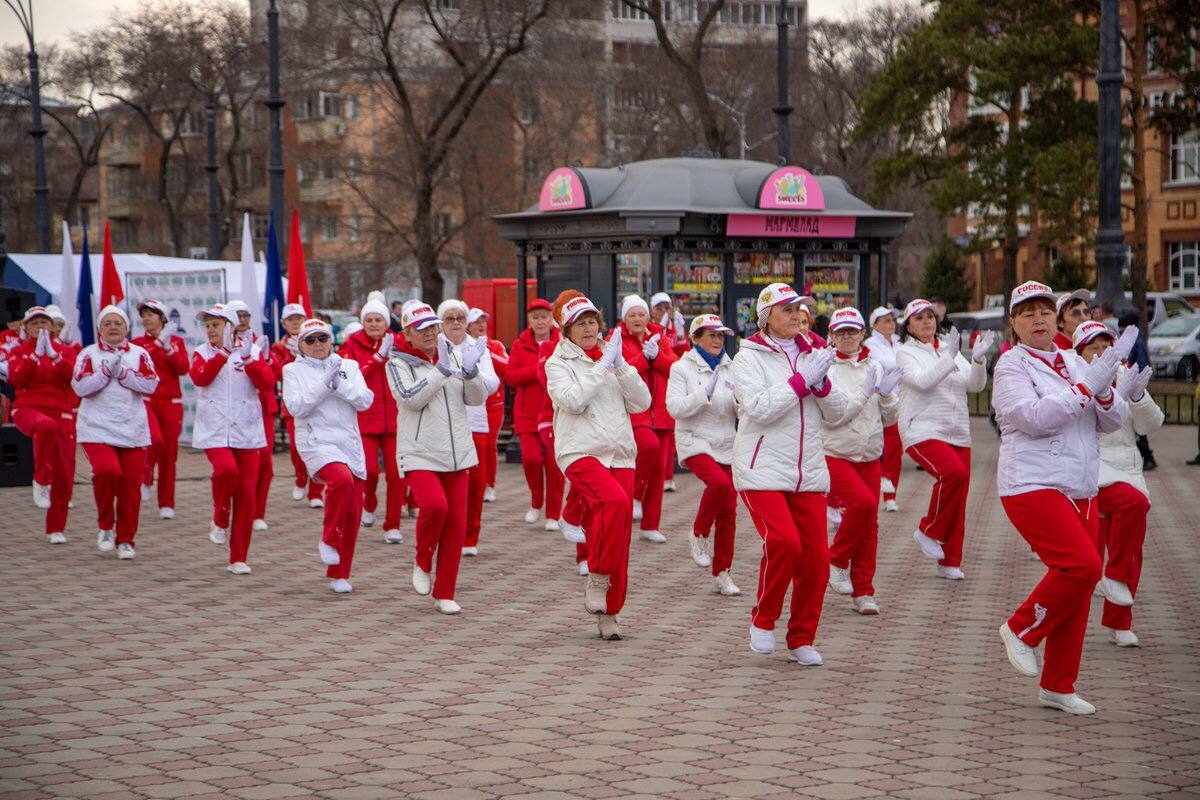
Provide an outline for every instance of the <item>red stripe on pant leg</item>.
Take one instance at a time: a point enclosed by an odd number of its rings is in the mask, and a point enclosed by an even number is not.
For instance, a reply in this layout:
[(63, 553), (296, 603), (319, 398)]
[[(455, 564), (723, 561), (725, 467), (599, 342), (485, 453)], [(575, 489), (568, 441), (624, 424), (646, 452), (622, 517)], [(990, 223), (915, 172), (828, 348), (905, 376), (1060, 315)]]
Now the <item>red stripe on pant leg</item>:
[[(1132, 594), (1136, 597), (1142, 566), (1143, 549), (1147, 528), (1147, 518), (1151, 502), (1139, 489), (1128, 483), (1119, 482), (1100, 489), (1097, 501), (1099, 512), (1104, 516), (1100, 523), (1106, 533), (1104, 537), (1108, 552), (1103, 575), (1113, 580), (1127, 584)], [(1103, 606), (1102, 625), (1117, 630), (1129, 630), (1132, 625), (1132, 608), (1119, 606), (1105, 600)]]

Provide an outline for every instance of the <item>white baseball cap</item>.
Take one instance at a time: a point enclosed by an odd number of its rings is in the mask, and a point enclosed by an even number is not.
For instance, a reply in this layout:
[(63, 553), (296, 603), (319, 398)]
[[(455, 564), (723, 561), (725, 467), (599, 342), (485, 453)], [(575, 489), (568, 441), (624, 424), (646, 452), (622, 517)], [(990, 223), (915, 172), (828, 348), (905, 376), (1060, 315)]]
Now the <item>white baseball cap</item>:
[(1021, 303), (1040, 297), (1046, 298), (1052, 301), (1056, 301), (1056, 296), (1052, 288), (1045, 284), (1037, 281), (1027, 281), (1014, 288), (1010, 297), (1009, 309), (1010, 313)]
[(1076, 328), (1073, 337), (1073, 348), (1077, 350), (1086, 345), (1096, 338), (1102, 335), (1106, 335), (1115, 342), (1115, 334), (1105, 325), (1101, 322), (1088, 320), (1082, 323)]
[(802, 301), (802, 297), (798, 295), (793, 287), (785, 283), (773, 283), (764, 288), (760, 293), (756, 305), (757, 316), (761, 319), (765, 311), (778, 305), (786, 305)]
[(298, 336), (299, 339), (303, 340), (308, 336), (317, 333), (324, 332), (332, 338), (333, 334), (331, 325), (323, 320), (318, 318), (309, 318), (301, 326)]
[(290, 303), (283, 306), (283, 307), (280, 313), (280, 319), (282, 320), (292, 316), (299, 316), (307, 318), (307, 312), (302, 304), (294, 303)]
[(207, 309), (204, 309), (196, 313), (195, 317), (197, 321), (203, 322), (208, 317), (213, 317), (223, 319), (236, 326), (239, 322), (236, 312), (224, 304), (218, 303)]
[(865, 323), (861, 314), (856, 308), (850, 307), (847, 307), (836, 310), (831, 317), (828, 330), (832, 331), (847, 327), (852, 327), (862, 330), (866, 327)]
[(409, 300), (404, 303), (401, 312), (401, 324), (403, 328), (413, 327), (417, 331), (434, 324), (440, 324), (441, 319), (429, 305), (419, 300)]
[(41, 306), (33, 306), (26, 310), (23, 317), (22, 322), (27, 322), (39, 316), (45, 317), (49, 319), (52, 319), (46, 308)]
[(155, 300), (146, 300), (141, 302), (137, 305), (136, 309), (139, 314), (146, 309), (150, 309), (162, 315), (165, 319), (168, 315), (168, 310), (164, 304)]
[(245, 313), (250, 314), (251, 312), (249, 306), (243, 301), (239, 299), (231, 301), (226, 304), (226, 308), (236, 313)]
[(489, 317), (488, 313), (482, 309), (473, 306), (468, 312), (467, 317), (467, 324), (473, 324), (483, 318)]
[(1070, 303), (1076, 300), (1082, 300), (1090, 304), (1092, 301), (1092, 295), (1087, 289), (1077, 289), (1077, 290), (1067, 293), (1058, 298), (1056, 302), (1056, 313), (1061, 313), (1064, 308)]
[(598, 308), (593, 304), (591, 300), (584, 296), (579, 296), (572, 299), (562, 306), (561, 313), (561, 325), (564, 328), (572, 324), (583, 314), (589, 312), (594, 312), (600, 314)]
[(915, 298), (906, 305), (905, 309), (900, 321), (905, 322), (915, 315), (927, 310), (933, 310), (933, 304), (929, 301), (922, 298)]
[(726, 334), (734, 333), (729, 327), (725, 326), (721, 318), (715, 314), (703, 314), (695, 317), (692, 321), (689, 327), (689, 338), (694, 337), (699, 331), (706, 330), (714, 330)]
[(872, 328), (879, 319), (888, 316), (895, 316), (895, 310), (884, 306), (880, 306), (875, 308), (871, 313), (869, 319), (869, 323)]

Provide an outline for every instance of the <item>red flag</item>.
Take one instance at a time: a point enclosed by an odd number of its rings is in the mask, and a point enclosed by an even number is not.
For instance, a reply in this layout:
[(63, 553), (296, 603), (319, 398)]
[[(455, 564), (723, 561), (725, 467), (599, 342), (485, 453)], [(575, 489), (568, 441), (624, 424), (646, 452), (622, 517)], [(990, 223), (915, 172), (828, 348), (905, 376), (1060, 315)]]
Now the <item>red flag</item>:
[(297, 211), (293, 211), (288, 258), (288, 274), (287, 303), (301, 303), (310, 319), (313, 315), (310, 292), (306, 273), (306, 269), (300, 234), (299, 217)]
[(112, 253), (109, 222), (106, 221), (104, 230), (103, 261), (100, 293), (98, 307), (102, 308), (109, 305), (119, 305), (125, 297)]

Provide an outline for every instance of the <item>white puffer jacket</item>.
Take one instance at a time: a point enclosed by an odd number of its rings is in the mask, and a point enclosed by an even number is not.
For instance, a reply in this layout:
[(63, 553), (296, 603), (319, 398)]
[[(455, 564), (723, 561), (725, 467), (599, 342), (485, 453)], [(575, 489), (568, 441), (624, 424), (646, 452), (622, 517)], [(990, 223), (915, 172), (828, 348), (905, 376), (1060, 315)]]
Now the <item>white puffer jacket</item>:
[[(237, 353), (215, 348), (206, 341), (198, 346), (193, 353), (191, 373), (197, 388), (197, 399), (193, 430), (193, 447), (199, 449), (227, 448), (240, 449), (260, 449), (267, 446), (259, 390), (268, 391), (274, 384), (274, 376), (258, 347), (254, 345), (248, 364)], [(219, 369), (212, 381), (203, 385), (196, 379), (197, 373), (213, 368)]]
[(666, 391), (665, 401), (668, 412), (676, 421), (675, 436), (678, 458), (681, 463), (694, 455), (707, 454), (718, 463), (728, 465), (733, 463), (733, 447), (737, 417), (734, 393), (728, 384), (733, 380), (730, 356), (723, 353), (717, 368), (723, 377), (719, 376), (711, 400), (707, 397), (706, 388), (713, 375), (713, 370), (693, 347), (672, 365)]
[(593, 361), (582, 349), (563, 337), (545, 364), (547, 390), (554, 409), (553, 422), (556, 462), (564, 473), (573, 462), (584, 457), (595, 457), (605, 468), (632, 469), (635, 465), (637, 451), (629, 414), (644, 412), (650, 407), (650, 392), (634, 367), (626, 364), (612, 371)]
[[(1165, 416), (1147, 390), (1138, 401), (1127, 400), (1128, 414), (1120, 429), (1100, 436), (1100, 460), (1098, 486), (1102, 488), (1120, 482), (1129, 483), (1150, 499), (1143, 471), (1143, 460), (1136, 444), (1137, 438), (1161, 427)], [(1128, 369), (1123, 365), (1118, 372), (1118, 378)]]
[(898, 337), (894, 335), (889, 339), (877, 331), (873, 330), (864, 343), (870, 351), (871, 357), (884, 367), (894, 366), (896, 362), (895, 353), (900, 344)]
[(987, 381), (986, 365), (965, 359), (959, 352), (951, 358), (945, 355), (945, 344), (939, 340), (936, 347), (911, 338), (895, 350), (896, 363), (903, 371), (900, 387), (899, 433), (905, 448), (927, 440), (938, 440), (954, 446), (969, 447), (971, 443), (969, 414), (966, 394), (982, 391)]
[(742, 341), (732, 366), (739, 423), (734, 445), (733, 477), (737, 491), (758, 490), (793, 492), (828, 492), (829, 476), (823, 444), (822, 419), (839, 419), (845, 412), (848, 401), (845, 393), (827, 380), (817, 396), (810, 391), (801, 400), (788, 381), (813, 353), (803, 337), (796, 337), (801, 351), (794, 365), (785, 352), (766, 340), (761, 333)]
[[(490, 351), (485, 349), (484, 353), (478, 365), (479, 375), (483, 383), (485, 395), (490, 396), (500, 387), (500, 381), (495, 371)], [(467, 414), (470, 431), (474, 433), (488, 433), (489, 429), (486, 404), (467, 406)], [(475, 338), (467, 335), (459, 345), (453, 346), (456, 354), (461, 362), (464, 348), (473, 345)]]
[[(1001, 355), (996, 364), (991, 400), (1002, 435), (997, 467), (997, 488), (1001, 497), (1048, 489), (1062, 492), (1072, 499), (1088, 499), (1096, 496), (1098, 489), (1100, 435), (1120, 430), (1127, 414), (1127, 406), (1118, 393), (1113, 392), (1107, 404), (1091, 398), (1078, 386), (1087, 363), (1071, 350), (1036, 354), (1021, 344)], [(1059, 356), (1068, 377), (1061, 376), (1052, 366)]]
[[(144, 349), (131, 343), (116, 350), (106, 345), (97, 343), (84, 348), (77, 357), (72, 379), (72, 387), (81, 398), (76, 425), (77, 441), (81, 443), (99, 443), (121, 448), (147, 447), (152, 443), (145, 401), (156, 389), (159, 381), (150, 356)], [(119, 356), (119, 363), (111, 369), (111, 377), (104, 375), (101, 362), (110, 361)], [(128, 370), (123, 381), (119, 377), (123, 370)]]
[(342, 359), (337, 390), (331, 390), (325, 383), (326, 362), (301, 355), (282, 369), (283, 399), (295, 421), (296, 449), (310, 474), (315, 475), (328, 463), (343, 462), (357, 478), (366, 479), (365, 457), (358, 423), (358, 413), (370, 409), (375, 395), (366, 385), (358, 363), (352, 359)]
[[(410, 353), (394, 351), (387, 365), (387, 374), (390, 388), (397, 402), (397, 439), (396, 456), (400, 471), (423, 470), (438, 472), (454, 472), (477, 466), (478, 460), (467, 414), (468, 407), (482, 405), (487, 397), (479, 371), (471, 378), (447, 377), (430, 362)], [(451, 356), (457, 368), (461, 370), (461, 360), (456, 353)]]
[(823, 421), (824, 446), (828, 455), (853, 462), (868, 462), (881, 458), (884, 443), (883, 428), (895, 423), (899, 408), (899, 398), (895, 395), (881, 396), (877, 391), (868, 398), (861, 391), (868, 372), (873, 373), (875, 385), (882, 376), (883, 366), (875, 361), (873, 351), (865, 346), (855, 358), (849, 358), (838, 355), (829, 372), (829, 377), (837, 387), (843, 390), (848, 398), (846, 408), (840, 418)]

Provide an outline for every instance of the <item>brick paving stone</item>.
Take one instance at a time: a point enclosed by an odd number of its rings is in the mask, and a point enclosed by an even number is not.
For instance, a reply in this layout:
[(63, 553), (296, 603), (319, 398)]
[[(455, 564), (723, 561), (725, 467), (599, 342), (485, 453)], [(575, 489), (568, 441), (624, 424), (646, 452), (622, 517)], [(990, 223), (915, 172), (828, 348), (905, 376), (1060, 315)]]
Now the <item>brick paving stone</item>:
[(322, 515), (290, 500), (290, 462), (279, 454), (267, 516), (271, 529), (253, 534), (250, 577), (228, 576), (223, 551), (207, 542), (207, 459), (184, 449), (175, 521), (162, 522), (144, 505), (137, 560), (124, 563), (95, 553), (88, 464), (81, 458), (67, 546), (47, 547), (28, 489), (0, 489), (10, 547), (0, 571), (7, 592), (0, 664), (0, 794), (5, 798), (134, 798), (386, 800), (393, 798), (792, 798), (1194, 798), (1200, 796), (1200, 675), (1195, 668), (1196, 628), (1186, 598), (1200, 595), (1199, 470), (1181, 464), (1193, 454), (1194, 430), (1170, 427), (1151, 436), (1161, 468), (1147, 476), (1154, 500), (1135, 620), (1143, 648), (1122, 651), (1107, 643), (1095, 599), (1078, 688), (1101, 712), (1080, 719), (1036, 707), (1036, 684), (1016, 676), (1004, 658), (994, 630), (1043, 574), (1027, 557), (995, 497), (996, 437), (976, 420), (964, 582), (940, 582), (910, 540), (931, 480), (907, 464), (900, 487), (901, 513), (881, 515), (877, 618), (855, 616), (846, 598), (827, 594), (818, 641), (826, 666), (808, 670), (748, 652), (745, 641), (760, 546), (742, 511), (733, 573), (746, 595), (721, 599), (685, 551), (701, 487), (686, 473), (665, 503), (666, 546), (633, 541), (629, 600), (621, 619), (625, 641), (602, 643), (581, 608), (572, 548), (559, 536), (520, 522), (528, 498), (519, 465), (501, 465), (498, 502), (486, 505), (480, 556), (463, 562), (457, 596), (465, 612), (455, 619), (437, 615), (409, 584), (413, 519), (404, 519), (405, 545), (385, 545), (378, 526), (362, 530), (350, 596), (333, 596), (313, 551)]

